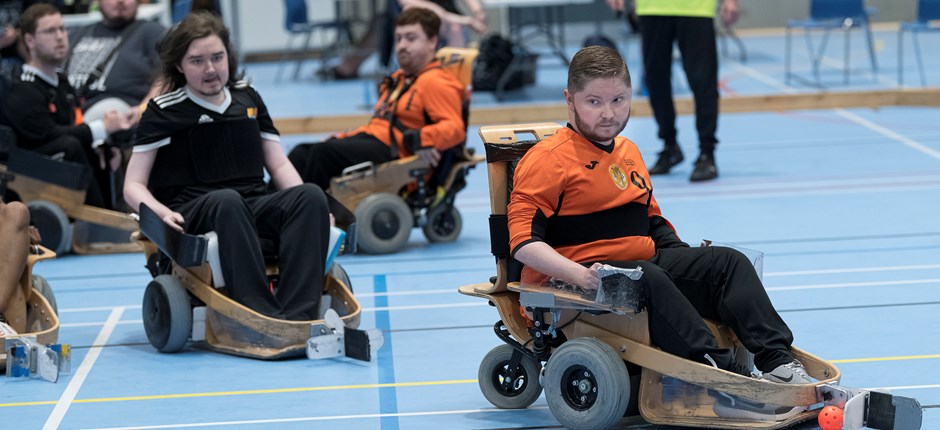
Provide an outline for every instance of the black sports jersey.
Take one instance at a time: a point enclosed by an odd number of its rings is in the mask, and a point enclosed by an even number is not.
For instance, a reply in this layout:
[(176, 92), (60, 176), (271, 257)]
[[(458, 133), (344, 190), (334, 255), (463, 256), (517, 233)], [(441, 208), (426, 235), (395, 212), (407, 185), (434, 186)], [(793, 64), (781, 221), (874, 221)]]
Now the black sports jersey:
[[(247, 153), (222, 152), (208, 155), (196, 145), (208, 145), (198, 139), (191, 139), (190, 132), (199, 124), (224, 121), (241, 122), (248, 120), (257, 124), (259, 136), (245, 136), (242, 144), (260, 143), (260, 139), (279, 141), (279, 135), (259, 94), (244, 82), (224, 89), (226, 98), (222, 105), (217, 106), (200, 99), (184, 87), (154, 98), (149, 102), (138, 127), (134, 148), (134, 153), (159, 150), (147, 185), (158, 200), (172, 208), (213, 190), (228, 188), (233, 189), (246, 197), (264, 194), (263, 170), (244, 172), (240, 175), (217, 176), (207, 179), (198, 173), (201, 167), (216, 171), (240, 163), (226, 159), (244, 157)], [(261, 156), (260, 148), (251, 148), (250, 157)]]
[(33, 150), (64, 135), (71, 135), (77, 138), (85, 145), (91, 145), (93, 138), (92, 128), (85, 124), (76, 124), (76, 114), (75, 110), (78, 106), (78, 100), (65, 75), (60, 73), (55, 77), (45, 76), (36, 68), (26, 65), (18, 79), (14, 84), (9, 94), (3, 101), (4, 122), (14, 130), (17, 138), (17, 145), (23, 148)]

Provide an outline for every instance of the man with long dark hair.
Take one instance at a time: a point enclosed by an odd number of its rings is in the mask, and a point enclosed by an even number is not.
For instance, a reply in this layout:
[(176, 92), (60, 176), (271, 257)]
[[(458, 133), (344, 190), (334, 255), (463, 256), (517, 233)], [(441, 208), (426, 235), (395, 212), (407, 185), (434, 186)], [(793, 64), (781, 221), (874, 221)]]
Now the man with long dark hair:
[[(193, 234), (201, 234), (213, 231), (218, 235), (222, 277), (233, 299), (267, 316), (291, 320), (313, 320), (318, 318), (318, 305), (322, 295), (330, 218), (326, 196), (318, 186), (303, 183), (280, 147), (279, 134), (259, 94), (241, 78), (228, 31), (218, 17), (207, 12), (191, 13), (169, 33), (161, 45), (162, 77), (169, 91), (150, 101), (141, 119), (124, 189), (126, 202), (137, 210), (142, 203), (153, 209), (171, 228)], [(280, 270), (278, 287), (273, 295), (269, 289), (259, 238), (271, 240), (278, 248)], [(267, 193), (263, 178), (265, 168), (270, 175), (275, 192)]]

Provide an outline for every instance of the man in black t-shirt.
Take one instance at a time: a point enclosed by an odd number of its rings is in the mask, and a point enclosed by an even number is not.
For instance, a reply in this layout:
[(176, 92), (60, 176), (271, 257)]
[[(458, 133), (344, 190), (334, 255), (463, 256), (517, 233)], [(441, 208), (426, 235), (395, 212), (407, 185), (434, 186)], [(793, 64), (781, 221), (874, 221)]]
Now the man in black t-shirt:
[[(322, 296), (330, 217), (326, 195), (318, 186), (304, 183), (281, 149), (278, 133), (259, 94), (238, 76), (236, 61), (231, 49), (228, 31), (217, 16), (201, 12), (191, 14), (169, 33), (161, 46), (164, 82), (170, 87), (168, 92), (151, 100), (141, 118), (133, 152), (127, 171), (124, 192), (127, 203), (136, 210), (144, 203), (172, 228), (192, 234), (202, 234), (213, 231), (218, 235), (222, 277), (233, 299), (267, 316), (291, 320), (313, 320), (318, 318), (319, 301)], [(272, 241), (277, 246), (279, 255), (279, 284), (274, 295), (269, 291), (259, 237)], [(266, 168), (276, 192), (267, 195), (263, 176)]]
[(136, 122), (136, 115), (111, 111), (105, 114), (103, 119), (85, 122), (81, 119), (78, 100), (66, 77), (56, 70), (68, 55), (68, 35), (62, 16), (53, 5), (43, 3), (31, 6), (21, 15), (20, 26), (22, 36), (30, 54), (29, 62), (23, 66), (23, 71), (3, 102), (3, 121), (13, 129), (17, 138), (17, 146), (56, 158), (88, 165), (93, 169), (95, 176), (86, 193), (86, 203), (94, 206), (105, 207), (103, 192), (98, 184), (108, 182), (107, 168), (100, 157), (101, 147), (93, 143), (102, 141), (114, 132), (128, 129)]
[(146, 102), (145, 98), (150, 90), (153, 78), (160, 69), (159, 55), (156, 47), (165, 32), (165, 28), (157, 22), (137, 20), (138, 0), (99, 0), (102, 17), (101, 21), (83, 27), (70, 33), (71, 53), (65, 68), (71, 85), (78, 90), (87, 87), (87, 92), (80, 94), (84, 99), (83, 111), (87, 110), (105, 98), (117, 98), (134, 107)]

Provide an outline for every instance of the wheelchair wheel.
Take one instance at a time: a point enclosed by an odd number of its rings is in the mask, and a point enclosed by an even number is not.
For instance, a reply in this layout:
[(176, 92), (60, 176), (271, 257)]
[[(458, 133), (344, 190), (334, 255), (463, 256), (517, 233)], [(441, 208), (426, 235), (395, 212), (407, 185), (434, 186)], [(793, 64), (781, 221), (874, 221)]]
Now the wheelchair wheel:
[(55, 296), (51, 287), (45, 278), (39, 275), (32, 275), (32, 287), (42, 295), (50, 305), (54, 312), (58, 315), (58, 310)]
[(624, 416), (629, 404), (631, 387), (628, 371), (622, 358), (608, 345), (594, 338), (580, 338), (566, 342), (554, 352), (545, 367), (544, 386), (549, 409), (562, 425), (570, 429), (608, 429)]
[(357, 221), (358, 246), (360, 250), (370, 254), (383, 254), (396, 252), (402, 249), (407, 243), (412, 228), (414, 224), (414, 218), (411, 210), (405, 202), (398, 196), (386, 193), (378, 193), (368, 197), (361, 202), (356, 209), (355, 213)]
[(541, 367), (540, 363), (527, 355), (522, 358), (519, 368), (511, 381), (507, 381), (510, 361), (514, 348), (507, 344), (503, 344), (493, 349), (485, 356), (480, 365), (478, 375), (478, 383), (485, 398), (496, 407), (504, 409), (522, 409), (528, 407), (537, 400), (542, 391), (538, 378)]
[(188, 293), (178, 280), (170, 275), (160, 275), (153, 279), (148, 285), (145, 291), (142, 310), (144, 327), (149, 341), (158, 351), (166, 353), (176, 352), (184, 347), (192, 332), (192, 310)]
[(439, 204), (428, 209), (427, 214), (427, 222), (423, 227), (423, 232), (428, 241), (434, 243), (441, 243), (452, 242), (456, 240), (460, 233), (462, 228), (462, 218), (458, 210), (453, 205)]
[(42, 239), (42, 244), (51, 249), (58, 254), (63, 254), (70, 249), (71, 235), (69, 219), (63, 210), (57, 205), (48, 201), (42, 200), (36, 200), (26, 203), (29, 210), (31, 223), (36, 227), (39, 232)]

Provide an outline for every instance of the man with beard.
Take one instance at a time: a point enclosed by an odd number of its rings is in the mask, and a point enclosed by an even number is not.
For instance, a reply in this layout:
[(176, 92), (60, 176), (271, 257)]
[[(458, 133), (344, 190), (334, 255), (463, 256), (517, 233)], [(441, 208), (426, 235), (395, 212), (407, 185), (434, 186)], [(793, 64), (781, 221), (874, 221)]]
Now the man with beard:
[[(222, 276), (231, 298), (266, 316), (290, 320), (317, 320), (324, 285), (325, 263), (331, 221), (326, 196), (319, 187), (304, 183), (281, 149), (279, 134), (260, 95), (239, 75), (236, 57), (231, 47), (230, 34), (218, 16), (202, 11), (190, 14), (167, 35), (160, 48), (163, 80), (169, 88), (168, 92), (150, 100), (138, 127), (132, 156), (128, 166), (124, 193), (127, 203), (137, 211), (144, 203), (172, 228), (192, 234), (203, 234), (212, 231), (217, 234)], [(269, 289), (259, 237), (270, 240), (278, 250), (279, 280), (275, 293)], [(269, 173), (274, 191), (268, 194), (264, 178), (265, 169)], [(214, 286), (221, 287), (221, 279), (214, 279)]]
[[(140, 109), (158, 91), (153, 83), (155, 76), (160, 71), (160, 62), (157, 47), (165, 32), (165, 28), (157, 22), (137, 20), (138, 0), (99, 0), (102, 21), (85, 26), (70, 34), (71, 54), (65, 66), (65, 71), (71, 84), (77, 91), (85, 118), (89, 120), (99, 119), (108, 111), (116, 109), (122, 112), (135, 114), (135, 118), (139, 117)], [(114, 183), (105, 193), (116, 190), (114, 196), (108, 195), (110, 203), (117, 208), (124, 209), (120, 203), (120, 191), (123, 178), (122, 163), (125, 153), (122, 149), (128, 149), (132, 143), (132, 130), (109, 136), (108, 155), (109, 166), (114, 173), (109, 180)]]
[(340, 175), (344, 168), (367, 161), (378, 164), (414, 154), (420, 155), (433, 167), (437, 165), (441, 152), (456, 146), (465, 140), (466, 132), (461, 110), (465, 95), (464, 85), (450, 72), (442, 68), (441, 63), (434, 58), (439, 38), (440, 18), (428, 9), (413, 8), (403, 11), (398, 17), (395, 30), (396, 54), (400, 69), (383, 82), (373, 116), (368, 124), (350, 132), (340, 134), (320, 143), (308, 143), (299, 145), (291, 151), (289, 158), (304, 180), (327, 190), (331, 178)]
[(632, 91), (626, 63), (614, 49), (595, 45), (578, 51), (570, 63), (566, 95), (569, 125), (532, 147), (516, 166), (508, 212), (510, 247), (514, 258), (524, 264), (521, 282), (540, 286), (551, 277), (587, 289), (598, 289), (600, 264), (643, 269), (639, 287), (648, 311), (651, 343), (674, 355), (747, 376), (752, 372), (734, 361), (731, 351), (720, 347), (702, 317), (729, 325), (747, 349), (755, 354), (755, 364), (765, 378), (773, 382), (806, 383), (812, 382), (791, 351), (792, 333), (774, 309), (753, 266), (742, 253), (726, 247), (691, 247), (680, 240), (653, 196), (650, 175), (634, 142), (619, 136), (630, 116)]
[(99, 163), (100, 147), (92, 143), (102, 141), (113, 133), (128, 129), (136, 122), (136, 114), (113, 111), (106, 112), (102, 119), (84, 122), (81, 118), (78, 99), (66, 76), (56, 71), (68, 55), (69, 37), (61, 15), (54, 5), (42, 3), (29, 7), (21, 16), (20, 29), (30, 57), (7, 97), (3, 101), (3, 121), (16, 132), (17, 146), (53, 157), (91, 166), (95, 174), (86, 192), (86, 204), (105, 207), (105, 200), (98, 184), (107, 180), (108, 175), (106, 167)]
[(84, 98), (83, 110), (87, 111), (98, 102), (106, 98), (118, 98), (130, 106), (137, 106), (146, 102), (145, 97), (150, 89), (153, 77), (161, 69), (157, 46), (165, 31), (163, 26), (155, 22), (136, 20), (138, 0), (99, 0), (102, 21), (85, 26), (71, 34), (71, 55), (65, 67), (71, 85), (79, 91), (79, 95)]

